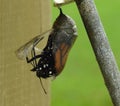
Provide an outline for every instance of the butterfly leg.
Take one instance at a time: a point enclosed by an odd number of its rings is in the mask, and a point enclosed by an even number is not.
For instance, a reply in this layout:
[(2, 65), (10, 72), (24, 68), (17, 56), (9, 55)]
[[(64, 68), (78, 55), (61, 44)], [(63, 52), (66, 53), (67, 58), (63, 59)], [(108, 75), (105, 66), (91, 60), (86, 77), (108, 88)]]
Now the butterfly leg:
[(29, 63), (35, 60), (36, 59), (41, 57), (41, 55), (37, 55), (35, 56), (30, 59), (27, 57), (26, 58), (27, 63)]
[(35, 60), (31, 61), (31, 65), (32, 64), (34, 68), (37, 67), (37, 62), (36, 58), (33, 57), (37, 56), (36, 55), (35, 51), (34, 46), (31, 52), (32, 59), (35, 58), (33, 59)]
[[(35, 43), (33, 43), (33, 47), (31, 51), (31, 56), (33, 57), (31, 59), (28, 59), (28, 57), (26, 57), (27, 63), (29, 63), (33, 61), (37, 64), (37, 60), (36, 59), (41, 57), (41, 54), (40, 55), (36, 55), (36, 53), (35, 53), (35, 47), (39, 43), (40, 40), (42, 40), (44, 37), (41, 38), (41, 39), (39, 39), (37, 41), (35, 41)], [(35, 61), (34, 60), (35, 60)]]
[(32, 71), (36, 70), (38, 66), (37, 59), (41, 57), (41, 54), (37, 55), (36, 56), (35, 47), (37, 45), (39, 41), (37, 42), (35, 42), (31, 51), (31, 57), (33, 58), (29, 59), (27, 56), (26, 59), (27, 63), (31, 63), (33, 67)]
[(35, 53), (35, 49), (33, 47), (33, 51), (32, 49), (31, 54), (32, 58), (30, 60), (27, 56), (26, 59), (27, 63), (31, 63), (33, 67), (31, 70), (32, 71), (36, 71), (38, 67), (37, 61), (38, 60), (36, 59), (41, 57), (41, 55), (36, 55)]
[(27, 55), (26, 59), (27, 63), (31, 63), (33, 67), (32, 71), (35, 71), (36, 70), (38, 66), (37, 59), (41, 57), (41, 53), (40, 55), (36, 55), (35, 48), (35, 47), (39, 42), (39, 41), (43, 39), (45, 37), (40, 38), (42, 39), (38, 39), (33, 43), (33, 47), (31, 51), (31, 57), (33, 58), (29, 59)]

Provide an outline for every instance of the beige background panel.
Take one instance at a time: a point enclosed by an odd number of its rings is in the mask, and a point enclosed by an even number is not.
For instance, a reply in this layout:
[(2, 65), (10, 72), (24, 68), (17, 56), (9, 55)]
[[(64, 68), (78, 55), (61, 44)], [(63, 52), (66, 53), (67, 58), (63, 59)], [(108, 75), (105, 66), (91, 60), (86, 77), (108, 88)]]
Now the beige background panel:
[(46, 96), (44, 93), (42, 88), (41, 87), (39, 80), (34, 72), (29, 71), (32, 67), (31, 65), (26, 63), (26, 61), (22, 61), (18, 59), (15, 55), (15, 50), (16, 50), (22, 45), (28, 41), (35, 36), (40, 34), (40, 33), (45, 31), (51, 28), (50, 21), (51, 21), (50, 10), (50, 0), (28, 0), (30, 1), (22, 0), (0, 0), (0, 106), (50, 106), (50, 81), (49, 79), (45, 80), (42, 79), (43, 83), (44, 81), (44, 86), (48, 94)]

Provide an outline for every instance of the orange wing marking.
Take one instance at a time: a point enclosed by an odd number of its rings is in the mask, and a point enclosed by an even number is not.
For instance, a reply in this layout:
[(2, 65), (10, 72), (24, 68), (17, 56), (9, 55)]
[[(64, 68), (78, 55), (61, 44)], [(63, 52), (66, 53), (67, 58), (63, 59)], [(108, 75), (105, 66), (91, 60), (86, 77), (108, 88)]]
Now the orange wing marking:
[(58, 74), (57, 75), (61, 72), (65, 65), (68, 55), (70, 48), (70, 46), (65, 43), (63, 43), (60, 47), (60, 49), (59, 47), (55, 54), (55, 67), (57, 71)]

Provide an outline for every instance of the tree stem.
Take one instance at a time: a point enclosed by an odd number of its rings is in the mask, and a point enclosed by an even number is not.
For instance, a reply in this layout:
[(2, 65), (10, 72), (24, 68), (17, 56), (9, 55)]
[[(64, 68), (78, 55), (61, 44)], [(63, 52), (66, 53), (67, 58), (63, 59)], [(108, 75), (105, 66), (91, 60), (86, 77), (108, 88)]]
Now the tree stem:
[(101, 70), (102, 74), (104, 78), (105, 83), (107, 87), (113, 103), (114, 105), (115, 106), (120, 106), (120, 73), (116, 62), (112, 51), (109, 44), (106, 34), (102, 25), (101, 21), (97, 12), (96, 7), (93, 0), (75, 0), (76, 3), (78, 8), (84, 24), (90, 41), (92, 46), (98, 63)]

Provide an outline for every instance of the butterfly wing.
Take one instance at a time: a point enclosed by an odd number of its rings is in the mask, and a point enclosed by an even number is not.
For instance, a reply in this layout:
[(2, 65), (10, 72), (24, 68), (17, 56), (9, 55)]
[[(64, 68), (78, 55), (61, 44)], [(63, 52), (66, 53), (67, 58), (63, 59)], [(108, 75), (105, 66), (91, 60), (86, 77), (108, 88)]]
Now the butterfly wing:
[(65, 32), (67, 31), (61, 30), (59, 31), (58, 31), (54, 38), (53, 53), (55, 60), (55, 67), (57, 71), (57, 75), (59, 75), (63, 69), (66, 63), (69, 52), (73, 45), (77, 37), (77, 35), (73, 34), (69, 34)]
[(49, 35), (52, 31), (54, 29), (51, 29), (35, 37), (29, 41), (25, 44), (15, 51), (16, 56), (20, 59), (25, 59), (31, 51), (34, 47), (37, 51), (38, 50), (40, 49), (35, 48), (35, 46), (47, 36), (49, 36)]

